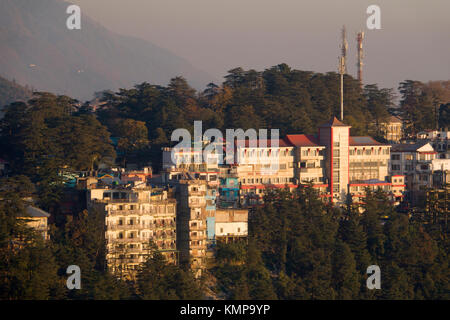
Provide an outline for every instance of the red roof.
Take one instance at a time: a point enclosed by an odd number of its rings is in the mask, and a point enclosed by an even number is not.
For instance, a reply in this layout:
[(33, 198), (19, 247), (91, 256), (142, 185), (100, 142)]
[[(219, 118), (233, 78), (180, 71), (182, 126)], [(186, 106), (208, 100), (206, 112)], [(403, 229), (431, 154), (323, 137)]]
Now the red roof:
[(315, 136), (314, 135), (298, 134), (294, 134), (290, 135), (286, 135), (286, 140), (291, 144), (297, 147), (312, 146), (317, 146), (319, 145), (317, 140)]
[[(284, 140), (286, 139), (270, 139), (270, 138), (266, 140), (265, 141), (261, 139), (255, 140), (250, 140), (246, 139), (245, 142), (245, 147), (250, 147), (250, 141), (257, 147), (261, 147), (264, 145), (267, 147), (271, 147), (273, 141), (273, 143), (278, 142), (278, 146), (276, 147), (292, 147), (292, 145), (287, 141)], [(235, 145), (235, 147), (239, 145), (239, 142), (243, 141), (241, 140), (236, 140)]]
[(378, 145), (382, 145), (381, 143), (373, 139), (372, 137), (368, 136), (353, 136), (355, 137), (350, 136), (349, 139), (349, 146), (367, 146)]

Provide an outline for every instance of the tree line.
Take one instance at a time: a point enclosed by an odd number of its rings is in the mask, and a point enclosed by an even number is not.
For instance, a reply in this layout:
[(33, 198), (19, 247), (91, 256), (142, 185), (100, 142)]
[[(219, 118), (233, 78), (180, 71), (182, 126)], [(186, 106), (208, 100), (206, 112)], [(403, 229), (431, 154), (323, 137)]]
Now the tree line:
[[(204, 91), (196, 92), (183, 77), (173, 78), (166, 87), (144, 83), (116, 92), (103, 92), (100, 103), (81, 103), (72, 98), (44, 92), (36, 93), (26, 102), (14, 102), (4, 108), (4, 116), (0, 121), (0, 157), (10, 163), (9, 177), (0, 182), (1, 299), (83, 299), (102, 298), (106, 299), (133, 298), (194, 299), (204, 297), (205, 290), (188, 271), (167, 264), (156, 252), (143, 267), (138, 282), (132, 285), (118, 280), (108, 273), (104, 264), (104, 247), (102, 213), (72, 210), (71, 214), (62, 214), (62, 197), (68, 194), (63, 173), (92, 170), (117, 163), (124, 165), (130, 162), (147, 165), (149, 160), (156, 171), (161, 163), (161, 147), (170, 144), (171, 131), (178, 128), (193, 129), (193, 120), (203, 120), (203, 128), (279, 128), (281, 136), (287, 133), (315, 133), (317, 125), (339, 113), (339, 75), (333, 72), (325, 74), (295, 70), (284, 64), (260, 71), (236, 68), (229, 71), (221, 85), (210, 83)], [(305, 193), (296, 193), (294, 197), (282, 192), (267, 196), (267, 205), (257, 210), (251, 219), (249, 244), (218, 245), (217, 264), (211, 275), (218, 280), (217, 294), (231, 298), (278, 299), (367, 298), (443, 298), (448, 287), (448, 243), (441, 233), (433, 231), (432, 226), (421, 226), (413, 223), (390, 207), (384, 207), (378, 193), (367, 198), (366, 213), (360, 217), (352, 208), (344, 213), (324, 206)], [(345, 75), (344, 117), (351, 126), (353, 135), (371, 134), (381, 139), (375, 125), (386, 120), (392, 112), (399, 113), (410, 122), (411, 133), (430, 127), (431, 116), (439, 114), (438, 122), (441, 127), (449, 124), (447, 82), (428, 84), (408, 80), (400, 84), (401, 99), (400, 108), (394, 108), (393, 90), (371, 85), (361, 88), (356, 80)], [(26, 214), (24, 198), (34, 197), (37, 206), (51, 213), (51, 242), (44, 243), (16, 217)], [(379, 265), (386, 276), (382, 293), (368, 292), (362, 284), (367, 263)], [(84, 285), (82, 291), (67, 291), (65, 267), (76, 263), (82, 268)], [(11, 244), (17, 237), (34, 240), (20, 250), (11, 250)], [(382, 213), (391, 217), (382, 227), (378, 222)]]
[[(269, 190), (265, 196), (265, 206), (257, 209), (249, 218), (249, 236), (248, 245), (242, 242), (227, 244), (219, 244), (217, 252), (217, 264), (212, 271), (218, 279), (218, 289), (229, 299), (388, 299), (450, 299), (450, 290), (449, 248), (448, 231), (437, 224), (425, 224), (412, 221), (406, 214), (398, 213), (382, 191), (368, 191), (363, 206), (365, 212), (361, 213), (356, 206), (349, 203), (346, 209), (337, 209), (323, 203), (312, 188), (299, 188), (294, 194), (286, 190)], [(367, 269), (371, 265), (379, 265), (381, 272), (381, 290), (369, 290), (366, 285)]]

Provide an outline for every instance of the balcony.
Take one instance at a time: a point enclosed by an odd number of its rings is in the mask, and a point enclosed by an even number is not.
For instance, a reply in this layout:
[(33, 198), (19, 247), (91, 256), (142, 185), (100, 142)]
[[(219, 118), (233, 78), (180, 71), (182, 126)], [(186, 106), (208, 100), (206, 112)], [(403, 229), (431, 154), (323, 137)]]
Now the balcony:
[(206, 195), (206, 191), (189, 191), (189, 196), (191, 197), (196, 196), (205, 197)]
[(138, 243), (143, 241), (145, 240), (138, 238), (140, 237), (137, 237), (133, 238), (118, 238), (106, 241), (109, 243)]
[(206, 235), (204, 234), (202, 235), (190, 235), (190, 240), (206, 240)]
[(116, 225), (111, 225), (107, 226), (107, 231), (112, 231), (129, 230), (139, 230), (144, 228), (144, 226), (138, 224), (132, 225), (124, 225), (114, 224)]
[(190, 229), (190, 231), (204, 231), (208, 228), (207, 227), (206, 225), (198, 226), (200, 225), (192, 226), (191, 224)]

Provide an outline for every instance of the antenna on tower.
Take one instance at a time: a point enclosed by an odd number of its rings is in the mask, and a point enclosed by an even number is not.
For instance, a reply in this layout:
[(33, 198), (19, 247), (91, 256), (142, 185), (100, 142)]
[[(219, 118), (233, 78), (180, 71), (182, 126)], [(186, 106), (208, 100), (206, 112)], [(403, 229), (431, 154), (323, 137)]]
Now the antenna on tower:
[(362, 83), (363, 76), (362, 78), (363, 70), (362, 72), (363, 65), (363, 60), (364, 56), (363, 51), (363, 47), (364, 33), (365, 32), (361, 31), (357, 34), (357, 43), (358, 61), (357, 63), (358, 73), (357, 75), (361, 88), (363, 84)]
[(340, 76), (340, 119), (342, 122), (344, 117), (343, 114), (343, 86), (344, 76), (347, 72), (346, 61), (348, 46), (348, 44), (346, 36), (346, 29), (345, 24), (342, 28), (341, 34), (342, 38), (342, 42), (340, 46), (341, 50), (341, 55), (339, 58), (339, 64), (338, 69)]
[(342, 42), (340, 46), (341, 50), (341, 58), (342, 56), (344, 60), (345, 68), (344, 72), (346, 75), (347, 71), (346, 64), (347, 57), (348, 43), (347, 41), (346, 28), (344, 24), (341, 32)]
[(343, 102), (343, 84), (345, 69), (346, 71), (345, 57), (341, 56), (339, 59), (339, 65), (340, 81), (340, 109), (341, 113), (340, 115), (340, 119), (342, 122), (344, 117), (343, 114), (343, 107), (344, 109)]

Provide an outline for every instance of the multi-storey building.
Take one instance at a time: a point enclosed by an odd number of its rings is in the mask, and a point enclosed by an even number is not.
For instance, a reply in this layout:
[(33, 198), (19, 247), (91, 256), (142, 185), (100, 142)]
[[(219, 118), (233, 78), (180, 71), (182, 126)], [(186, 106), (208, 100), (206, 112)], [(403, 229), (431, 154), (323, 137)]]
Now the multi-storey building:
[(433, 161), (436, 157), (436, 153), (430, 143), (426, 142), (421, 142), (413, 144), (397, 144), (392, 146), (390, 164), (391, 162), (390, 169), (391, 175), (405, 175), (405, 183), (408, 190), (413, 191), (423, 190), (432, 185), (432, 165)]
[(237, 208), (239, 204), (239, 180), (235, 177), (228, 177), (226, 173), (220, 178), (218, 205), (218, 206), (222, 208)]
[(176, 201), (170, 191), (159, 188), (143, 187), (121, 187), (117, 186), (87, 190), (87, 206), (97, 208), (105, 212), (105, 235), (107, 252), (106, 257), (108, 269), (122, 278), (131, 279), (135, 276), (136, 271), (142, 263), (146, 261), (151, 249), (151, 241), (170, 263), (177, 263), (176, 232)]
[(176, 196), (178, 204), (177, 219), (177, 248), (179, 251), (179, 256), (180, 264), (187, 264), (197, 277), (201, 276), (206, 266), (207, 238), (207, 226), (206, 221), (207, 217), (206, 208), (206, 197), (207, 185), (205, 181), (199, 180), (189, 180), (179, 180), (175, 183), (176, 187)]
[(185, 149), (179, 148), (169, 148), (167, 147), (162, 149), (163, 153), (162, 155), (163, 157), (162, 163), (163, 170), (182, 169), (191, 172), (204, 173), (216, 173), (220, 170), (218, 170), (220, 155), (215, 153), (208, 153), (208, 159), (204, 159), (204, 154), (203, 149), (197, 150), (194, 148), (189, 148)]
[(284, 139), (277, 139), (275, 144), (275, 140), (253, 141), (248, 140), (241, 144), (237, 143), (235, 154), (236, 156), (236, 165), (232, 165), (228, 173), (228, 177), (233, 177), (238, 179), (240, 186), (241, 205), (251, 205), (260, 202), (265, 188), (268, 186), (283, 188), (287, 186), (292, 189), (296, 187), (294, 183), (294, 147)]
[[(380, 143), (369, 137), (350, 136), (350, 127), (335, 118), (319, 127), (318, 135), (287, 135), (284, 139), (280, 139), (277, 147), (269, 145), (262, 147), (249, 147), (248, 143), (241, 147), (237, 147), (237, 153), (242, 161), (231, 167), (229, 173), (240, 181), (241, 203), (249, 205), (260, 202), (264, 189), (268, 186), (282, 188), (287, 187), (292, 190), (300, 185), (311, 185), (318, 190), (322, 198), (329, 198), (331, 202), (339, 204), (345, 203), (347, 194), (351, 193), (363, 197), (365, 188), (381, 188), (389, 192), (392, 192), (392, 183), (389, 179), (389, 167), (390, 146)], [(268, 157), (271, 153), (275, 153), (278, 164), (278, 170), (271, 170), (257, 165), (262, 162), (257, 157)]]
[(443, 159), (450, 159), (450, 131), (446, 130), (436, 131), (438, 130), (432, 130), (421, 132), (417, 134), (417, 138), (418, 142), (429, 142), (437, 153), (436, 158)]
[(399, 118), (396, 116), (390, 116), (387, 120), (387, 121), (380, 123), (380, 129), (384, 137), (388, 143), (399, 143), (400, 141), (403, 137), (403, 121)]

